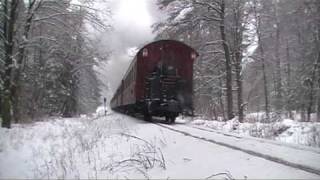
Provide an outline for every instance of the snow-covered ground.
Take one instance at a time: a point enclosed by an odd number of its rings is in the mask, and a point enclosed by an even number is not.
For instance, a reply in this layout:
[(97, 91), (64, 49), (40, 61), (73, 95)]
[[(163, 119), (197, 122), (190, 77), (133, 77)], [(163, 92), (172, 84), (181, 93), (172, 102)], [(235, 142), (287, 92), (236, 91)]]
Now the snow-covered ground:
[(284, 119), (278, 122), (266, 123), (254, 122), (256, 123), (240, 123), (235, 119), (226, 122), (220, 121), (205, 120), (201, 118), (196, 118), (190, 123), (199, 127), (204, 127), (225, 132), (236, 134), (243, 136), (250, 136), (268, 139), (294, 144), (298, 144), (308, 146), (316, 147), (320, 147), (320, 122), (302, 122), (296, 121), (289, 119)]
[[(0, 179), (13, 178), (38, 178), (42, 179), (51, 178), (88, 178), (92, 179), (99, 178), (107, 179), (126, 178), (134, 179), (141, 178), (151, 178), (172, 179), (179, 178), (198, 179), (211, 178), (215, 179), (234, 178), (251, 179), (264, 178), (273, 179), (277, 178), (288, 179), (320, 179), (318, 175), (277, 163), (240, 151), (182, 134), (157, 125), (116, 113), (110, 113), (106, 116), (72, 118), (66, 119), (58, 118), (25, 125), (14, 125), (11, 130), (0, 128)], [(177, 124), (168, 127), (182, 130), (209, 138), (218, 138), (209, 131), (202, 131), (189, 127), (195, 125), (179, 119)], [(284, 154), (284, 159), (290, 159), (292, 155), (297, 159), (304, 156), (312, 158), (313, 154), (317, 154), (317, 150), (311, 150), (306, 147), (298, 148), (298, 151), (304, 155), (292, 154), (293, 148), (289, 154)], [(271, 147), (270, 143), (254, 141), (245, 139), (238, 139), (243, 146), (247, 145), (253, 147), (258, 151), (267, 147)], [(303, 163), (319, 169), (320, 164), (307, 158)], [(221, 135), (220, 140), (228, 142), (236, 141), (233, 139), (225, 139)], [(282, 148), (274, 144), (274, 148)], [(287, 145), (282, 147), (289, 148)], [(304, 152), (303, 148), (307, 148)]]

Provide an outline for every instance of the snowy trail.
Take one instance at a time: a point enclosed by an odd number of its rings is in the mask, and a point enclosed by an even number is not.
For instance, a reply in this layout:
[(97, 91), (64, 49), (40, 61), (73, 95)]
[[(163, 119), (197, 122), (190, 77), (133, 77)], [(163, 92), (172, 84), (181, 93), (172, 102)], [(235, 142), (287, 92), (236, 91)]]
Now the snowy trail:
[[(217, 131), (214, 131), (196, 127), (183, 125), (166, 125), (157, 123), (157, 125), (184, 135), (227, 147), (232, 149), (241, 151), (249, 154), (255, 156), (259, 157), (278, 163), (295, 168), (319, 175), (320, 175), (320, 151), (313, 148), (294, 146), (289, 145), (256, 138), (244, 137), (229, 134)], [(203, 131), (211, 132), (211, 134), (205, 133), (205, 135)]]

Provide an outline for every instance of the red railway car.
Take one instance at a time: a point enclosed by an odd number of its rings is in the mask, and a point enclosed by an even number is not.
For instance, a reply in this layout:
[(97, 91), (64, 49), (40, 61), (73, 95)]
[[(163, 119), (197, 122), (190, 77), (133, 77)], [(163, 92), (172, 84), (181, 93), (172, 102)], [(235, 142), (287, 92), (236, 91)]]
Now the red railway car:
[(193, 48), (181, 42), (173, 40), (160, 40), (146, 45), (139, 50), (133, 60), (124, 76), (111, 101), (111, 107), (112, 109), (128, 113), (139, 113), (143, 114), (146, 120), (150, 120), (152, 116), (164, 116), (169, 123), (173, 123), (175, 119), (180, 113), (193, 114), (193, 105), (192, 101), (193, 91), (192, 83), (193, 77), (193, 63), (198, 54)]

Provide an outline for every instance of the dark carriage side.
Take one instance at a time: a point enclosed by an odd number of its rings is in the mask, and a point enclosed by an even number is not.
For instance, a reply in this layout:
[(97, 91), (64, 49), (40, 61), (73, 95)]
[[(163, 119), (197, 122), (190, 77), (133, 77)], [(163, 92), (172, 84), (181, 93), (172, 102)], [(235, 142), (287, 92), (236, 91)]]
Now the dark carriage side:
[[(175, 118), (181, 113), (192, 115), (193, 111), (192, 95), (193, 63), (198, 54), (195, 50), (181, 42), (172, 40), (161, 40), (149, 44), (140, 49), (130, 66), (121, 84), (119, 89), (116, 93), (111, 104), (113, 109), (117, 109), (131, 113), (140, 113), (144, 115), (146, 120), (148, 120), (153, 116), (161, 116), (166, 117), (167, 121), (170, 123), (174, 122)], [(115, 101), (120, 98), (116, 104)]]

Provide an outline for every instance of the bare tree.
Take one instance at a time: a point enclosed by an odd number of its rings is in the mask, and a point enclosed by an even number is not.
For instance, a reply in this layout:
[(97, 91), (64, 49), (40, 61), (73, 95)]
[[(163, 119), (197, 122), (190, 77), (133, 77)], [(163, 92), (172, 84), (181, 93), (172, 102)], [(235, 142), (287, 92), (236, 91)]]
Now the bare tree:
[(228, 43), (225, 31), (225, 0), (222, 0), (220, 3), (220, 19), (221, 17), (220, 24), (220, 30), (222, 42), (222, 44), (224, 51), (225, 58), (226, 74), (226, 85), (227, 97), (226, 95), (227, 101), (227, 117), (229, 120), (233, 118), (234, 117), (233, 110), (233, 104), (232, 85), (232, 70), (231, 61), (230, 48)]
[(264, 97), (265, 103), (265, 111), (267, 120), (271, 119), (270, 118), (269, 99), (268, 87), (268, 83), (266, 71), (265, 60), (265, 56), (263, 44), (262, 40), (261, 27), (261, 18), (259, 13), (258, 12), (258, 2), (256, 1), (254, 1), (254, 7), (253, 5), (254, 13), (254, 18), (256, 19), (256, 23), (255, 26), (258, 42), (258, 47), (260, 52), (261, 58), (261, 62), (263, 78)]
[(245, 5), (246, 1), (241, 0), (237, 0), (232, 2), (232, 7), (233, 17), (232, 24), (233, 24), (231, 29), (233, 42), (233, 47), (232, 47), (234, 63), (235, 71), (235, 78), (237, 89), (237, 102), (238, 116), (239, 122), (243, 122), (244, 118), (244, 111), (243, 90), (242, 83), (243, 85), (242, 70), (243, 58), (244, 40), (243, 42), (244, 32), (248, 22), (248, 17), (246, 17), (245, 13), (246, 9)]

